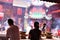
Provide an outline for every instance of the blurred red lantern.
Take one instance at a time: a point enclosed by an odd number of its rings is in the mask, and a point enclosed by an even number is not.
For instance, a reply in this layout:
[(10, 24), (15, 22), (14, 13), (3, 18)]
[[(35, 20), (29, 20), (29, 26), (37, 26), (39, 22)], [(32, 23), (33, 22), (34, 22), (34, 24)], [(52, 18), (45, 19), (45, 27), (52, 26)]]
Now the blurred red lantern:
[(20, 8), (17, 9), (17, 14), (20, 15), (22, 15), (22, 9)]
[(4, 13), (0, 12), (0, 19), (1, 21), (4, 16)]
[(1, 4), (0, 6), (0, 12), (4, 11), (3, 10), (3, 6)]
[(58, 30), (58, 36), (60, 36), (60, 30)]

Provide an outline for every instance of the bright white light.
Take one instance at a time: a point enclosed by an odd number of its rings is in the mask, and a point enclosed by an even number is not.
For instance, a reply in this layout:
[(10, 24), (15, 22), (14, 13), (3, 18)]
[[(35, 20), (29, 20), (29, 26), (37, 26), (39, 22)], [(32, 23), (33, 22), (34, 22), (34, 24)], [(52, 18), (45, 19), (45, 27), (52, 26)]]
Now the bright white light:
[(13, 2), (13, 6), (23, 7), (28, 8), (30, 5), (30, 3), (22, 0), (14, 0)]
[(48, 9), (45, 11), (48, 12)]
[(1, 25), (0, 23), (0, 27), (1, 29)]
[(58, 3), (47, 2), (45, 2), (46, 7), (49, 7), (55, 4), (56, 4)]
[(0, 17), (3, 17), (4, 15), (4, 13), (0, 12)]
[(52, 15), (48, 14), (49, 15), (45, 15), (45, 17), (47, 20), (51, 20), (52, 19)]
[(42, 1), (32, 1), (32, 4), (36, 6), (40, 6), (44, 4), (44, 2)]
[(29, 32), (31, 29), (31, 27), (29, 26), (27, 27), (26, 28), (27, 31), (26, 34), (29, 34)]
[(9, 27), (7, 19), (4, 23), (5, 30), (7, 30)]
[(28, 17), (29, 16), (25, 16), (23, 17), (27, 19)]

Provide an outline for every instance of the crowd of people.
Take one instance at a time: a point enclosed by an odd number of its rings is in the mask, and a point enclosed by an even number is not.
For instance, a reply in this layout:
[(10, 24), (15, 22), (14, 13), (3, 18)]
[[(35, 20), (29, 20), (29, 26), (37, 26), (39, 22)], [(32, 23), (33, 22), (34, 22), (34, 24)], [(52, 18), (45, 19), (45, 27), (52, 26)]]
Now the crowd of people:
[[(10, 39), (11, 40), (20, 40), (20, 34), (18, 26), (14, 25), (14, 21), (12, 19), (8, 19), (8, 23), (10, 27), (7, 29), (6, 40)], [(42, 33), (40, 29), (39, 31), (39, 22), (35, 21), (34, 24), (34, 29), (31, 29), (29, 33), (29, 37), (28, 38), (32, 40), (40, 40), (41, 39), (41, 35)], [(43, 32), (46, 24), (45, 23), (43, 27), (42, 30)]]

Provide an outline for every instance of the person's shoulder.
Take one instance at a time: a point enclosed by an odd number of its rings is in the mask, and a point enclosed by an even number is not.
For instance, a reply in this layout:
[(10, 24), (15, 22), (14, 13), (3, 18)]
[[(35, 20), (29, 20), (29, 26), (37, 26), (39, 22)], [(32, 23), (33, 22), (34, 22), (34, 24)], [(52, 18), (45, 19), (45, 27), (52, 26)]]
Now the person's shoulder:
[(10, 28), (6, 29), (8, 30), (12, 29)]
[(33, 30), (31, 29), (29, 32), (31, 32)]
[(29, 30), (31, 31), (35, 30), (33, 29)]
[(18, 26), (14, 25), (15, 30), (16, 29), (19, 29)]
[(14, 25), (14, 27), (18, 28), (18, 26)]
[(18, 26), (16, 25), (12, 25), (16, 27)]
[(9, 28), (8, 27), (7, 31), (11, 31), (13, 29)]
[(33, 30), (32, 28), (29, 33), (30, 35), (33, 31)]
[(35, 29), (31, 29), (30, 32), (33, 32), (34, 30)]

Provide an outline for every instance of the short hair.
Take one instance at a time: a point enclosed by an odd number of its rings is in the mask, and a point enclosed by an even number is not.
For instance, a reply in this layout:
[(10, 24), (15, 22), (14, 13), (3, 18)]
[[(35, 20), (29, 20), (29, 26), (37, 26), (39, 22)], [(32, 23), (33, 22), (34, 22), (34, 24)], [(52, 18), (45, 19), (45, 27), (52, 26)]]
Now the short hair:
[(8, 23), (9, 25), (13, 25), (13, 23), (14, 23), (12, 19), (8, 19)]
[(37, 22), (34, 22), (34, 26), (35, 28), (39, 28), (39, 22), (35, 21)]

